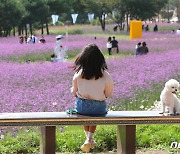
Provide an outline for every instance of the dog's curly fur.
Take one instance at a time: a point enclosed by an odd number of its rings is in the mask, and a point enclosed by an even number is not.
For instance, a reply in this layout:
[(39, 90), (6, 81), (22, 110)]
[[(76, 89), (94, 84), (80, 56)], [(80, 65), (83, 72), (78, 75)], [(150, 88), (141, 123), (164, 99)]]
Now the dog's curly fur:
[(162, 105), (162, 112), (160, 113), (165, 113), (165, 109), (167, 106), (169, 114), (172, 115), (176, 115), (174, 114), (180, 115), (180, 100), (177, 98), (176, 93), (177, 92), (179, 87), (179, 83), (178, 81), (174, 79), (171, 79), (165, 83), (165, 86), (162, 92), (161, 93), (160, 98)]

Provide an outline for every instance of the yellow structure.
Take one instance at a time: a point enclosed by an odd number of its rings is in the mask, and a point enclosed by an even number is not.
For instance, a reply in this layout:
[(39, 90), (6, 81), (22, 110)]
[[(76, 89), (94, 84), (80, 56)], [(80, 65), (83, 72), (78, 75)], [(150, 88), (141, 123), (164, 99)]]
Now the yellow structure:
[(141, 38), (142, 38), (142, 21), (137, 20), (133, 20), (131, 21), (130, 22), (130, 39)]

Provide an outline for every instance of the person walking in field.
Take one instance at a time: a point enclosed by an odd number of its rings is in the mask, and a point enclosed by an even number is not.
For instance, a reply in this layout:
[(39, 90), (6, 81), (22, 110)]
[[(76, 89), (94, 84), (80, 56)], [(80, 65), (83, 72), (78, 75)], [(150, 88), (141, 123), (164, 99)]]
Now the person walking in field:
[[(92, 116), (97, 115), (103, 115), (107, 113), (107, 107), (106, 100), (107, 98), (112, 96), (113, 92), (113, 81), (110, 74), (107, 71), (107, 65), (104, 57), (97, 45), (93, 44), (90, 44), (86, 46), (85, 47), (80, 54), (76, 59), (74, 63), (74, 67), (75, 73), (73, 77), (72, 84), (71, 93), (76, 97), (75, 102), (75, 108), (79, 114)], [(81, 147), (82, 152), (89, 152), (91, 148), (93, 148), (96, 144), (96, 143), (93, 138), (96, 129), (96, 125), (86, 125), (82, 127), (84, 127), (84, 131), (86, 136), (86, 139), (84, 143)]]

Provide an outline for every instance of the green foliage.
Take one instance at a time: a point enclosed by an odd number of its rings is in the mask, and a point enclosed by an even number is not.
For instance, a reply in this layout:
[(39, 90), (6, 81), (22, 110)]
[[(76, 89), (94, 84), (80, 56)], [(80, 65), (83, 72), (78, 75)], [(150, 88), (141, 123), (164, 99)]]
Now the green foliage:
[[(51, 55), (53, 52), (53, 51), (51, 52), (39, 53), (29, 54), (22, 56), (14, 56), (10, 57), (7, 59), (5, 60), (15, 62), (24, 63), (28, 61), (32, 62), (43, 61), (50, 61)], [(74, 51), (69, 50), (67, 51), (68, 59), (69, 60), (74, 60), (74, 59), (78, 54), (81, 51), (79, 50), (72, 50)]]
[(1, 0), (0, 5), (0, 36), (7, 36), (8, 34), (11, 30), (13, 28), (19, 24), (21, 22), (23, 13), (24, 13), (24, 9), (22, 5), (18, 0), (14, 1), (10, 0)]
[[(70, 152), (74, 151), (75, 152), (79, 151), (79, 148), (83, 143), (85, 139), (85, 137), (83, 133), (83, 129), (79, 126), (75, 126), (69, 127), (65, 126), (67, 127), (64, 127), (64, 132), (61, 133), (58, 126), (57, 133), (57, 140), (56, 147), (57, 145), (56, 151), (63, 152)], [(61, 127), (60, 128), (61, 130)]]
[(172, 142), (179, 142), (180, 140), (180, 132), (179, 134), (180, 127), (179, 125), (175, 125), (171, 124), (172, 125), (147, 125), (137, 126), (137, 131), (136, 135), (137, 143), (137, 148), (140, 149), (151, 149), (149, 148), (158, 149), (165, 149), (171, 152), (179, 151), (177, 150), (179, 149), (170, 149), (170, 146)]
[(97, 129), (97, 131), (95, 135), (95, 139), (97, 143), (97, 145), (94, 149), (95, 152), (104, 151), (113, 151), (117, 148), (116, 135), (116, 127), (114, 126), (98, 126)]
[[(178, 149), (170, 149), (171, 142), (179, 142), (180, 138), (180, 132), (179, 134), (180, 126), (177, 124), (173, 124), (169, 125), (138, 125), (136, 128), (136, 143), (137, 149), (143, 149), (166, 150), (170, 152), (178, 152)], [(40, 135), (39, 133), (39, 129), (31, 127), (19, 131), (14, 138), (10, 133), (5, 134), (5, 139), (0, 140), (0, 154), (11, 153), (38, 153), (40, 149), (39, 144), (39, 139)], [(82, 126), (57, 126), (56, 133), (56, 152), (67, 152), (71, 153), (76, 152), (80, 153), (80, 146), (84, 143), (85, 139), (85, 135)], [(116, 151), (117, 147), (116, 142), (116, 135), (117, 133), (116, 126), (98, 126), (95, 134), (94, 138), (97, 144), (97, 145), (93, 150), (93, 152)]]
[(24, 62), (29, 61), (33, 62), (40, 61), (50, 61), (50, 59), (52, 52), (46, 52), (48, 53), (43, 53), (29, 54), (22, 56), (13, 56), (8, 58), (7, 60), (10, 61), (22, 63), (26, 63)]
[(74, 59), (80, 52), (80, 50), (72, 50), (74, 51), (69, 50), (67, 51), (68, 59), (69, 60), (74, 60)]
[(124, 4), (126, 7), (127, 11), (131, 16), (131, 18), (139, 19), (144, 20), (150, 19), (158, 14), (160, 11), (165, 5), (168, 1), (169, 0), (153, 0), (149, 1), (139, 0), (131, 0), (125, 1), (127, 0), (122, 0)]
[[(15, 27), (18, 27), (19, 36), (24, 29), (26, 34), (27, 32), (26, 24), (30, 24), (30, 34), (35, 29), (41, 27), (43, 32), (43, 24), (46, 24), (47, 28), (47, 34), (49, 34), (48, 29), (48, 25), (51, 21), (51, 14), (55, 14), (59, 15), (59, 20), (64, 23), (69, 20), (71, 24), (72, 22), (71, 13), (78, 13), (77, 23), (83, 23), (83, 24), (88, 22), (87, 13), (94, 13), (97, 20), (100, 20), (97, 22), (96, 20), (91, 23), (94, 24), (100, 24), (103, 31), (105, 31), (105, 25), (108, 23), (112, 22), (112, 21), (104, 18), (106, 13), (114, 22), (120, 24), (124, 23), (124, 18), (126, 14), (131, 16), (131, 18), (138, 18), (144, 20), (149, 19), (157, 15), (161, 9), (167, 2), (169, 0), (153, 0), (149, 1), (139, 0), (118, 0), (120, 1), (112, 0), (113, 1), (105, 0), (75, 0), (71, 1), (63, 0), (12, 0), (1, 0), (0, 7), (0, 36), (7, 36), (13, 28), (15, 36)], [(112, 13), (115, 9), (116, 15), (112, 19)], [(177, 5), (180, 3), (176, 3)]]
[[(68, 29), (68, 34), (70, 35), (83, 34), (83, 31), (81, 29), (75, 28), (71, 28), (73, 29)], [(66, 33), (64, 29), (54, 29), (56, 30), (51, 30), (50, 34), (65, 34)]]
[(172, 26), (167, 26), (159, 27), (159, 31), (165, 31), (168, 32), (166, 31), (171, 32), (172, 30), (176, 30), (179, 29), (179, 25), (170, 25)]
[(91, 21), (92, 26), (93, 25), (100, 25), (100, 23), (98, 19), (97, 18)]
[[(39, 151), (39, 137), (40, 137), (39, 133), (36, 132), (34, 128), (32, 129), (26, 128), (28, 129), (24, 129), (19, 132), (18, 133), (18, 134), (13, 134), (13, 131), (11, 135), (10, 133), (5, 134), (5, 139), (0, 140), (0, 152), (1, 154), (12, 153), (34, 153)], [(15, 137), (13, 136), (15, 135)]]

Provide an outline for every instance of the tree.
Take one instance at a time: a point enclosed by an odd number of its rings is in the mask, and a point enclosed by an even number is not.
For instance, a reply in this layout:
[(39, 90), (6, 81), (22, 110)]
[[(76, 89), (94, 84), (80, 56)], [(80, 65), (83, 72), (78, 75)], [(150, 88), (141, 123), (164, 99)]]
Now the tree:
[(176, 6), (177, 12), (178, 22), (180, 22), (180, 0), (174, 0), (175, 8)]
[(111, 0), (111, 3), (109, 3), (110, 9), (112, 13), (110, 13), (109, 17), (110, 15), (111, 19), (115, 21), (115, 24), (116, 22), (118, 26), (119, 24), (120, 30), (123, 30), (124, 28), (123, 23), (125, 20), (126, 9), (125, 5), (124, 5), (122, 0)]
[[(114, 0), (114, 6), (116, 6), (116, 10), (118, 10), (119, 7), (119, 16), (123, 16), (121, 18), (123, 19), (123, 17), (125, 14), (126, 16), (127, 27), (129, 27), (128, 22), (130, 16), (130, 19), (136, 19), (145, 20), (150, 19), (158, 14), (162, 7), (166, 4), (168, 0), (153, 0), (149, 1), (139, 0), (118, 0), (116, 1)], [(128, 28), (127, 29), (128, 31)]]
[[(26, 28), (26, 24), (29, 24), (30, 26), (30, 32), (32, 36), (33, 30), (33, 24), (37, 23), (38, 26), (39, 24), (42, 30), (42, 35), (43, 33), (43, 25), (44, 23), (48, 23), (49, 10), (49, 6), (47, 4), (47, 0), (22, 0), (24, 4), (24, 6), (27, 12), (26, 16), (24, 16), (22, 24), (23, 26), (24, 24)], [(47, 30), (47, 34), (49, 34), (48, 28)]]
[(47, 3), (49, 7), (50, 13), (49, 11), (49, 16), (50, 18), (52, 14), (56, 14), (59, 15), (60, 20), (64, 21), (65, 19), (66, 17), (67, 19), (68, 14), (70, 17), (71, 2), (66, 0), (48, 0), (48, 3)]
[(167, 19), (168, 21), (169, 22), (170, 22), (170, 18), (173, 16), (173, 12), (170, 10), (174, 10), (175, 9), (173, 5), (171, 5), (168, 1), (168, 5), (167, 3), (166, 6), (160, 11), (160, 15), (161, 15), (163, 19)]
[(124, 3), (126, 6), (127, 10), (130, 14), (130, 17), (133, 19), (138, 19), (145, 20), (150, 19), (158, 14), (160, 11), (165, 5), (168, 1), (169, 0), (153, 0), (149, 1), (139, 0), (129, 0)]
[(18, 0), (14, 1), (10, 0), (1, 0), (0, 7), (0, 36), (5, 36), (10, 35), (11, 30), (14, 29), (13, 35), (14, 34), (15, 36), (15, 26), (17, 26), (21, 21), (23, 12), (23, 8), (21, 4)]
[(106, 14), (108, 14), (110, 12), (110, 8), (108, 4), (109, 0), (87, 0), (89, 1), (85, 0), (81, 0), (81, 1), (84, 5), (86, 8), (86, 10), (90, 13), (94, 13), (97, 18), (98, 16), (99, 22), (100, 20), (101, 27), (103, 31), (105, 30), (105, 26)]
[[(42, 34), (44, 33), (43, 28), (44, 28), (44, 24), (48, 25), (49, 11), (49, 6), (47, 4), (47, 0), (38, 0), (35, 6), (34, 5), (34, 10), (32, 15), (34, 15), (35, 19), (36, 22), (40, 22), (41, 28), (41, 34)], [(49, 34), (48, 26), (47, 28), (46, 26), (47, 34)]]
[(75, 13), (79, 14), (78, 15), (78, 18), (77, 23), (86, 23), (87, 19), (87, 13), (88, 13), (85, 8), (85, 6), (82, 2), (81, 0), (71, 0), (69, 6), (70, 4), (70, 13), (69, 11), (70, 14)]

